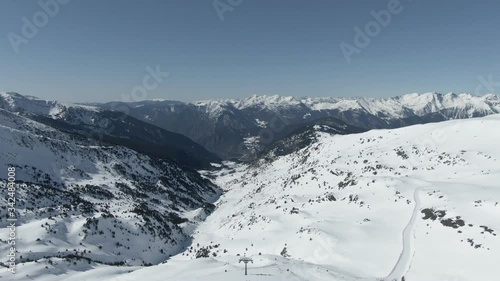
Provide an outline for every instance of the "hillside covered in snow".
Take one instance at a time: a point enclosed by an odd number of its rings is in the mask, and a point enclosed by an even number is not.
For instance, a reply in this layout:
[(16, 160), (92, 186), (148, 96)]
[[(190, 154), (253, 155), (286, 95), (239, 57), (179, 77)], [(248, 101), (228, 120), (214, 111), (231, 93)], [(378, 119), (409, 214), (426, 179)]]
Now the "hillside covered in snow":
[(48, 101), (34, 97), (21, 95), (13, 92), (0, 93), (0, 108), (26, 117), (65, 133), (77, 134), (84, 137), (130, 148), (153, 157), (172, 158), (183, 165), (198, 168), (210, 168), (210, 163), (219, 162), (219, 158), (206, 150), (198, 144), (185, 136), (162, 129), (145, 122), (136, 119), (124, 113), (116, 111), (109, 111), (96, 107), (83, 105), (65, 104), (55, 101)]
[[(399, 129), (377, 130), (352, 135), (333, 135), (318, 127), (315, 135), (296, 136), (310, 138), (310, 144), (296, 151), (277, 155), (272, 150), (261, 160), (250, 165), (226, 163), (225, 168), (216, 173), (208, 172), (226, 192), (217, 202), (215, 211), (196, 229), (191, 247), (186, 251), (174, 257), (165, 264), (113, 277), (109, 280), (139, 280), (146, 275), (151, 280), (232, 280), (333, 280), (478, 281), (496, 281), (500, 273), (497, 263), (500, 258), (500, 152), (497, 147), (500, 142), (500, 115), (414, 126)], [(243, 265), (237, 261), (244, 255), (254, 258), (254, 263), (249, 265), (249, 276), (243, 276)]]
[[(0, 169), (5, 172), (9, 166), (16, 168), (16, 182), (20, 184), (16, 191), (17, 242), (18, 280), (30, 280), (22, 269), (23, 265), (32, 262), (43, 264), (43, 270), (37, 274), (49, 276), (49, 280), (57, 280), (56, 276), (76, 268), (89, 270), (94, 266), (136, 266), (157, 264), (182, 251), (190, 241), (191, 228), (205, 218), (215, 208), (212, 204), (222, 191), (194, 170), (177, 164), (173, 159), (152, 157), (123, 146), (114, 145), (75, 134), (65, 133), (16, 113), (0, 109)], [(0, 251), (7, 254), (9, 247), (8, 195), (4, 193), (0, 198)], [(13, 275), (4, 268), (0, 276), (12, 281)], [(2, 176), (0, 182), (1, 190), (7, 190), (6, 177)]]
[[(187, 138), (115, 111), (93, 106), (67, 105), (4, 92), (0, 97), (0, 170), (16, 167), (16, 180), (21, 183), (16, 194), (18, 273), (13, 274), (0, 267), (0, 278), (7, 280), (97, 280), (120, 281), (153, 280), (184, 281), (286, 280), (309, 281), (335, 280), (386, 281), (497, 281), (500, 271), (496, 265), (500, 257), (500, 149), (500, 115), (495, 113), (495, 96), (473, 97), (474, 108), (465, 115), (450, 115), (452, 110), (440, 111), (441, 119), (468, 118), (398, 128), (372, 129), (355, 126), (329, 111), (324, 115), (313, 117), (314, 112), (324, 114), (319, 102), (277, 97), (253, 98), (246, 101), (224, 101), (232, 107), (231, 114), (222, 113), (221, 141), (236, 127), (245, 132), (244, 145), (256, 145), (250, 129), (233, 120), (254, 120), (259, 131), (275, 129), (274, 140), (261, 149), (251, 161), (213, 163), (211, 154)], [(7, 195), (0, 198), (0, 251), (8, 252)], [(405, 103), (414, 112), (437, 112), (438, 107), (421, 107), (423, 96), (383, 100), (389, 103)], [(277, 126), (298, 111), (304, 110), (306, 122)], [(179, 161), (179, 155), (197, 156), (196, 151), (201, 151), (206, 165)], [(243, 264), (238, 262), (242, 256), (252, 257), (248, 276), (243, 276)], [(173, 102), (174, 107), (165, 107), (166, 100), (162, 106), (171, 112), (196, 105)], [(252, 112), (258, 112), (279, 121), (268, 123), (254, 116)], [(165, 153), (159, 148), (171, 145), (182, 154)], [(462, 95), (453, 96), (432, 94), (441, 99), (469, 99)], [(276, 103), (291, 105), (287, 110), (269, 105), (276, 98)], [(479, 112), (481, 100), (492, 109)], [(181, 116), (187, 122), (199, 118), (190, 114)], [(342, 116), (362, 116), (357, 113), (345, 111)], [(6, 179), (0, 176), (0, 187), (5, 190)], [(389, 128), (392, 119), (379, 117)], [(159, 101), (144, 102), (156, 106)]]

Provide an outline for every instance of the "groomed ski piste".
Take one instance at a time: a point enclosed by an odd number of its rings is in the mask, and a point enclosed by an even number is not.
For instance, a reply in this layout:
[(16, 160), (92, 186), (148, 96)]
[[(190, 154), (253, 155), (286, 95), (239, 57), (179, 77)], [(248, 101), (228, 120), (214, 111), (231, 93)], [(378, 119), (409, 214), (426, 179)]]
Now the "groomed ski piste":
[[(184, 252), (168, 259), (165, 263), (144, 268), (89, 265), (80, 269), (62, 270), (57, 274), (49, 274), (42, 262), (19, 265), (19, 274), (9, 275), (3, 269), (0, 276), (9, 280), (35, 280), (182, 281), (288, 280), (299, 281), (333, 280), (390, 281), (497, 281), (500, 275), (500, 236), (500, 115), (493, 115), (488, 117), (412, 126), (393, 130), (373, 130), (365, 133), (339, 136), (317, 131), (315, 140), (307, 147), (283, 156), (267, 155), (261, 160), (250, 165), (226, 162), (225, 167), (217, 172), (206, 172), (225, 192), (216, 203), (217, 208), (206, 220), (198, 225), (187, 223), (180, 226), (191, 231), (193, 240)], [(248, 266), (248, 275), (244, 276), (244, 265), (238, 260), (245, 255), (254, 259)], [(184, 217), (196, 216), (198, 211), (192, 211)]]

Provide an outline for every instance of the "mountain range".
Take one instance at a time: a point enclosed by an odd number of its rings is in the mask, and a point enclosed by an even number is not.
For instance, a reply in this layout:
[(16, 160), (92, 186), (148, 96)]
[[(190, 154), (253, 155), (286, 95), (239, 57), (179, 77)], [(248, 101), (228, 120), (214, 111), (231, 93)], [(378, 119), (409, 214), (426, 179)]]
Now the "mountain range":
[[(244, 280), (351, 281), (452, 281), (497, 280), (500, 272), (495, 262), (500, 258), (499, 214), (500, 206), (500, 190), (498, 185), (500, 153), (496, 147), (500, 139), (499, 131), (490, 129), (500, 126), (500, 115), (411, 126), (407, 128), (375, 130), (344, 135), (336, 133), (337, 128), (324, 124), (315, 126), (287, 137), (275, 146), (288, 147), (292, 138), (303, 145), (292, 151), (269, 150), (262, 158), (251, 164), (226, 163), (220, 170), (202, 172), (224, 189), (224, 193), (217, 202), (215, 211), (197, 228), (190, 248), (163, 264), (135, 271), (129, 274), (117, 274), (106, 280), (133, 281), (149, 275), (151, 280), (196, 281)], [(244, 256), (252, 258), (248, 276), (243, 275), (243, 266), (238, 260)]]
[(457, 119), (486, 116), (500, 112), (500, 96), (493, 94), (478, 96), (467, 94), (442, 94), (433, 92), (422, 94), (410, 94), (392, 98), (337, 98), (333, 97), (319, 98), (309, 97), (301, 98), (278, 96), (254, 96), (243, 99), (233, 99), (211, 100), (188, 103), (173, 101), (145, 101), (129, 103), (115, 102), (94, 105), (109, 110), (124, 112), (140, 120), (156, 126), (188, 137), (223, 159), (246, 159), (249, 154), (253, 154), (301, 127), (322, 118), (335, 118), (353, 126), (366, 129), (395, 128), (411, 125)]
[[(17, 262), (21, 263), (40, 260), (65, 259), (70, 264), (75, 261), (84, 261), (88, 264), (143, 265), (158, 263), (179, 252), (189, 243), (190, 230), (181, 228), (180, 224), (196, 224), (214, 209), (212, 204), (221, 193), (219, 188), (192, 169), (179, 164), (174, 159), (149, 156), (124, 146), (104, 142), (73, 133), (67, 133), (15, 113), (0, 108), (0, 169), (6, 172), (8, 167), (16, 168), (15, 179), (19, 185), (15, 194), (18, 223), (16, 248), (21, 253)], [(3, 232), (7, 230), (7, 196), (1, 196), (2, 206), (0, 223)], [(3, 237), (0, 244), (0, 250), (5, 253), (10, 246)], [(184, 213), (197, 210), (197, 215), (190, 219), (184, 218)], [(6, 178), (1, 177), (0, 182), (6, 191)], [(131, 247), (130, 242), (138, 239), (142, 241)]]
[(118, 145), (122, 145), (154, 157), (171, 157), (181, 164), (195, 168), (209, 168), (211, 162), (219, 162), (220, 160), (217, 156), (209, 152), (192, 140), (180, 134), (170, 132), (117, 111), (108, 111), (97, 107), (71, 104), (65, 104), (55, 101), (49, 101), (10, 92), (11, 93), (0, 93), (0, 108), (24, 116), (61, 131), (79, 135), (89, 138), (104, 141)]
[[(500, 258), (499, 213), (500, 205), (499, 130), (500, 120), (498, 95), (476, 96), (432, 93), (384, 99), (257, 97), (241, 100), (216, 100), (192, 103), (153, 101), (83, 105), (48, 101), (11, 92), (0, 94), (0, 169), (16, 168), (16, 196), (18, 274), (0, 268), (0, 277), (9, 280), (86, 280), (135, 281), (144, 279), (178, 281), (212, 280), (317, 281), (335, 280), (381, 281), (496, 281), (500, 275), (496, 263)], [(0, 198), (0, 251), (8, 253), (8, 195)], [(198, 135), (221, 149), (216, 155), (210, 147), (186, 133), (191, 125), (198, 126)], [(253, 258), (248, 277), (243, 275), (243, 266), (238, 260), (244, 256)], [(184, 133), (160, 127), (160, 121), (185, 129)], [(7, 177), (1, 176), (0, 187), (6, 191)]]

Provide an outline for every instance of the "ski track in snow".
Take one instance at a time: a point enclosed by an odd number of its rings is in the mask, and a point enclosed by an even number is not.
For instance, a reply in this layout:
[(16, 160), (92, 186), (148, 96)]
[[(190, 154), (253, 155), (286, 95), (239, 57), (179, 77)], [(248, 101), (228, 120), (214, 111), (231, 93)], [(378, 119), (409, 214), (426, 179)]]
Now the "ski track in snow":
[(415, 236), (414, 231), (417, 221), (419, 214), (421, 203), (418, 192), (423, 188), (421, 187), (415, 189), (414, 194), (414, 200), (415, 204), (411, 219), (410, 220), (404, 230), (402, 234), (403, 242), (403, 247), (400, 255), (390, 274), (385, 278), (388, 280), (398, 280), (407, 273), (411, 265), (413, 254), (414, 256), (414, 242)]

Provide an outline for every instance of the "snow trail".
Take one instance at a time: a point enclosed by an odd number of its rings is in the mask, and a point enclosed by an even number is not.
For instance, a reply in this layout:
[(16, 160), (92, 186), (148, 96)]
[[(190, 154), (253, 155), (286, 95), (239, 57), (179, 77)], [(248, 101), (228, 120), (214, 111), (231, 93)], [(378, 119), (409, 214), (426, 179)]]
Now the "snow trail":
[(399, 280), (409, 269), (411, 265), (411, 261), (414, 254), (414, 238), (415, 240), (414, 230), (419, 214), (421, 203), (418, 193), (423, 188), (421, 187), (415, 189), (414, 194), (413, 193), (415, 204), (414, 209), (410, 220), (404, 230), (402, 234), (403, 242), (403, 248), (399, 257), (391, 272), (386, 278), (388, 280)]

